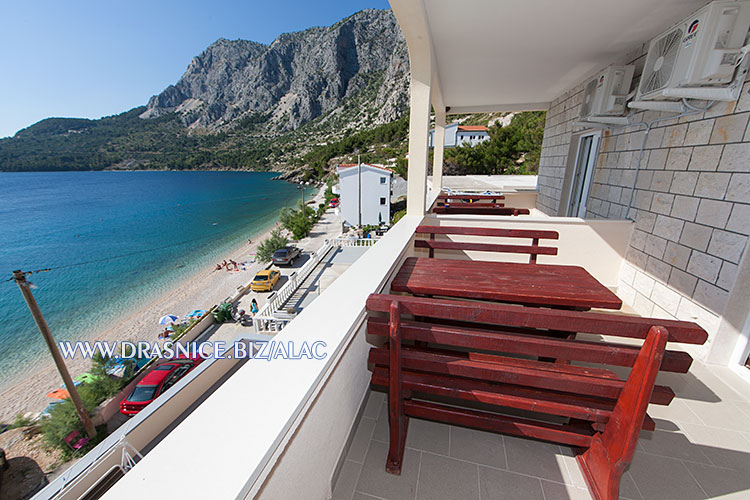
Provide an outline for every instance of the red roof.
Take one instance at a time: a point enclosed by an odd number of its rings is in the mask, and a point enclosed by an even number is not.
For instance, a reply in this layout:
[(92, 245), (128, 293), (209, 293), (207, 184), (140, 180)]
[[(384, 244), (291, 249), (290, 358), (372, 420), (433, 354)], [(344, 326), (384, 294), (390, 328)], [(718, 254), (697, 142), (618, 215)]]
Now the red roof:
[(483, 126), (465, 126), (459, 125), (457, 130), (464, 131), (488, 131), (487, 127)]
[[(383, 167), (376, 165), (364, 163), (361, 165), (365, 165), (374, 168), (387, 171), (387, 172), (392, 173), (392, 170), (389, 168)], [(339, 164), (338, 167), (340, 169), (346, 168), (355, 167), (358, 165), (356, 164)]]

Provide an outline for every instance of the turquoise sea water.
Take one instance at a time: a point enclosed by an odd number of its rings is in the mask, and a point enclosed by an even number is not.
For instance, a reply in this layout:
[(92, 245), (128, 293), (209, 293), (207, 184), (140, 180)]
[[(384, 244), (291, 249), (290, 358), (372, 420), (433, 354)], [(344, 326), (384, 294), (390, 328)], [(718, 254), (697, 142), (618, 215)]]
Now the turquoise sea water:
[[(136, 310), (202, 267), (227, 257), (230, 249), (266, 229), (275, 221), (281, 208), (295, 204), (301, 193), (294, 184), (269, 180), (275, 174), (234, 172), (92, 172), (0, 173), (0, 338), (0, 389), (49, 354), (15, 283), (6, 281), (14, 269), (31, 270), (50, 268), (54, 270), (27, 277), (38, 287), (33, 292), (57, 341), (80, 339), (125, 313)], [(182, 316), (190, 311), (164, 311)], [(195, 308), (211, 306), (197, 303)]]

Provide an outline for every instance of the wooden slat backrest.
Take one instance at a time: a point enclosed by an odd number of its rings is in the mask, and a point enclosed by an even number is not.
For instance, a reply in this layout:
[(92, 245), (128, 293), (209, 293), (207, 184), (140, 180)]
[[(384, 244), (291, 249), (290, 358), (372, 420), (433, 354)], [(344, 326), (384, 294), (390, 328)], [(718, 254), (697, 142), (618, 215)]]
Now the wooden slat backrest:
[[(501, 202), (500, 203), (496, 202), (473, 202), (475, 203), (453, 204), (445, 205), (445, 206), (462, 208), (460, 207), (483, 208), (501, 208), (505, 207), (505, 204)], [(438, 206), (444, 206), (443, 204)]]
[(559, 235), (558, 231), (546, 230), (514, 229), (475, 227), (437, 226), (420, 225), (416, 229), (415, 233), (426, 234), (451, 234), (481, 236), (519, 238), (544, 239), (559, 239)]
[(455, 194), (441, 193), (438, 197), (439, 200), (449, 199), (462, 201), (465, 200), (486, 200), (490, 199), (495, 200), (500, 200), (505, 199), (505, 196), (501, 194), (497, 195), (491, 195), (469, 194), (470, 195), (462, 194)]
[(530, 215), (530, 210), (525, 208), (501, 207), (473, 207), (472, 204), (464, 204), (457, 206), (439, 206), (433, 208), (433, 213), (440, 214), (456, 214), (479, 215), (504, 215), (509, 216), (526, 215)]
[(402, 315), (408, 315), (512, 327), (546, 329), (557, 331), (594, 334), (645, 339), (651, 327), (656, 325), (665, 327), (669, 333), (669, 341), (692, 344), (704, 344), (708, 336), (707, 332), (696, 324), (691, 322), (648, 318), (592, 312), (586, 312), (533, 308), (486, 302), (479, 304), (475, 302), (382, 294), (371, 294), (366, 301), (368, 311), (390, 312), (390, 304), (397, 300)]
[[(481, 329), (404, 320), (401, 324), (402, 338), (408, 340), (453, 346), (457, 347), (499, 351), (512, 354), (526, 354), (533, 353), (538, 356), (567, 361), (575, 361), (599, 363), (616, 366), (633, 366), (640, 351), (640, 346), (614, 344), (606, 342), (558, 338), (535, 334), (530, 331), (526, 333)], [(666, 351), (661, 368), (664, 371), (687, 373), (692, 363), (692, 356), (682, 351)], [(370, 317), (368, 321), (368, 334), (388, 338), (389, 322), (386, 318)]]
[[(420, 225), (416, 228), (416, 234), (430, 234), (430, 240), (415, 240), (415, 248), (430, 248), (429, 256), (434, 258), (434, 249), (442, 249), (498, 252), (509, 253), (525, 253), (530, 254), (530, 263), (536, 263), (538, 254), (551, 255), (557, 255), (557, 247), (539, 246), (539, 239), (550, 239), (555, 240), (559, 239), (558, 231), (544, 230), (513, 229), (471, 227), (437, 226)], [(532, 239), (532, 244), (528, 246), (520, 245), (508, 245), (473, 242), (457, 242), (435, 241), (435, 234), (448, 235), (458, 235), (509, 238), (517, 238)]]

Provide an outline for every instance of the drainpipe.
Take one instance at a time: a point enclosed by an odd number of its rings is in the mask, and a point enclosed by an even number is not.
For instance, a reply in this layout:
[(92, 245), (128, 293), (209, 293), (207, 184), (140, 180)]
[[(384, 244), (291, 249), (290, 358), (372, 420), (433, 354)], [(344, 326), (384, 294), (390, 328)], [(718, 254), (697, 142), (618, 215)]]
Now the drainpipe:
[(714, 103), (714, 101), (709, 102), (705, 108), (699, 108), (688, 103), (686, 98), (682, 98), (683, 112), (677, 115), (657, 118), (649, 122), (637, 122), (632, 124), (645, 127), (642, 141), (639, 149), (638, 158), (636, 165), (634, 180), (630, 191), (628, 204), (627, 205), (625, 218), (634, 221), (636, 220), (630, 215), (636, 185), (646, 142), (650, 131), (656, 123), (667, 120), (676, 119), (707, 111)]

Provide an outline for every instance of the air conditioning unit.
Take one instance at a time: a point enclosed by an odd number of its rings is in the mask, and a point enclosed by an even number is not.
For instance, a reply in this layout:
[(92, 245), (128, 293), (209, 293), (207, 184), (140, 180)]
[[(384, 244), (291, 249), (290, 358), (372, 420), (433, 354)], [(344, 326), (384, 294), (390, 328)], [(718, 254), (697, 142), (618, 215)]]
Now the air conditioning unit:
[(736, 91), (727, 92), (727, 88), (737, 81), (734, 74), (745, 58), (748, 32), (750, 28), (750, 0), (733, 1), (722, 0), (712, 2), (689, 17), (653, 39), (650, 43), (644, 68), (641, 76), (635, 101), (629, 107), (641, 107), (637, 101), (689, 98), (716, 100), (732, 100), (737, 98), (740, 86), (735, 83)]
[(579, 120), (593, 120), (597, 117), (616, 116), (622, 116), (626, 110), (626, 104), (635, 69), (633, 65), (626, 66), (610, 66), (590, 81), (585, 86)]

